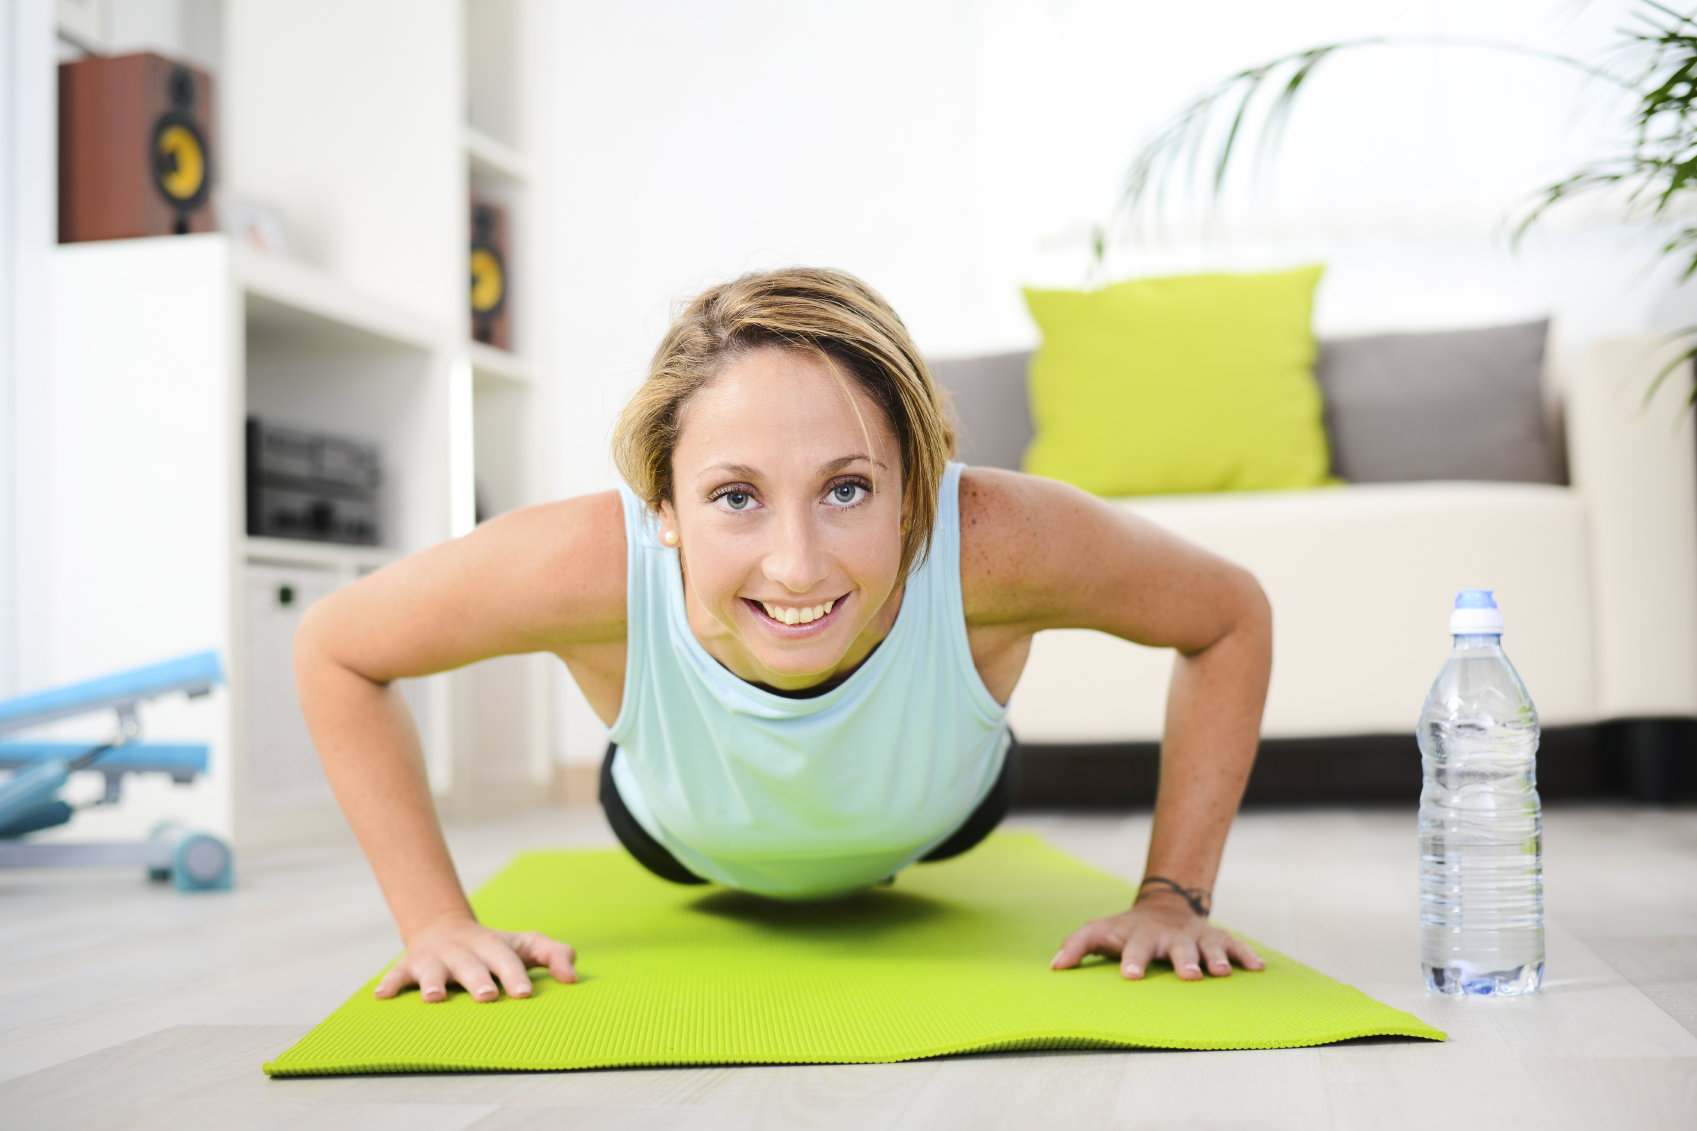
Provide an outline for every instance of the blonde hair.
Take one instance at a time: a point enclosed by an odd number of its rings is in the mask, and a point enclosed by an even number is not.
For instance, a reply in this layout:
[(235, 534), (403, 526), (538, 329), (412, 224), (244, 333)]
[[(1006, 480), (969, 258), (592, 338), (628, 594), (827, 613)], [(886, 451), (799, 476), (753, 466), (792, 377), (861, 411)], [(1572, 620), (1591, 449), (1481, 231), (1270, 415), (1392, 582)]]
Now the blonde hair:
[(676, 318), (653, 357), (648, 376), (621, 413), (613, 436), (613, 457), (620, 474), (653, 511), (674, 500), (673, 458), (686, 402), (737, 359), (757, 349), (773, 347), (819, 355), (856, 382), (883, 411), (896, 437), (901, 459), (903, 532), (900, 565), (902, 577), (928, 553), (945, 465), (955, 452), (955, 436), (942, 395), (900, 318), (876, 291), (846, 272), (815, 268), (791, 268), (747, 274), (694, 297)]

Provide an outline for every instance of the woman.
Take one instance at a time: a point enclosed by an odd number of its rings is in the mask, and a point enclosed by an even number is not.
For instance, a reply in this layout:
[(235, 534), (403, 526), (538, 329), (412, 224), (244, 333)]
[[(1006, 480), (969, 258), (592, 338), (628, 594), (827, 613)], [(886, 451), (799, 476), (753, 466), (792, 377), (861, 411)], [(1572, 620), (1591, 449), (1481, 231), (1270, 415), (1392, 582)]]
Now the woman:
[(823, 899), (884, 882), (909, 864), (956, 855), (981, 840), (1007, 811), (1017, 784), (1018, 758), (1005, 711), (1038, 630), (1078, 626), (1177, 651), (1146, 877), (1133, 907), (1088, 923), (1064, 941), (1052, 967), (1071, 968), (1090, 952), (1115, 957), (1129, 979), (1164, 957), (1185, 980), (1263, 966), (1251, 948), (1207, 923), (1209, 891), (1255, 752), (1270, 663), (1270, 608), (1251, 575), (1078, 490), (1052, 481), (956, 464), (942, 397), (897, 315), (870, 287), (839, 271), (794, 269), (747, 276), (699, 295), (674, 323), (616, 429), (615, 457), (628, 488), (521, 510), (378, 572), (320, 602), (304, 620), (295, 647), (300, 698), (331, 783), (375, 871), (408, 950), (375, 991), (386, 998), (415, 983), (426, 1001), (442, 1001), (451, 982), (483, 1002), (532, 992), (527, 967), (545, 966), (559, 982), (575, 981), (573, 948), (544, 936), (493, 931), (478, 924), (461, 890), (434, 813), (416, 732), (393, 683), (508, 653), (551, 651), (563, 660), (614, 740), (602, 773), (602, 802), (615, 832), (640, 863), (675, 883), (717, 881), (776, 898)]

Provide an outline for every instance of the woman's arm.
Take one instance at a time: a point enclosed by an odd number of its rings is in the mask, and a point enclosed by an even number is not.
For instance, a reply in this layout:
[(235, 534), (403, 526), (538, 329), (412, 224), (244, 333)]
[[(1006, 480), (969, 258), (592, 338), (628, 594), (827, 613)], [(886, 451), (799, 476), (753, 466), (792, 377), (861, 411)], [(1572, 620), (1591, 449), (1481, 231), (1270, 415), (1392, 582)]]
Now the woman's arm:
[(973, 468), (962, 479), (963, 585), (975, 658), (993, 693), (1005, 702), (1025, 661), (1032, 633), (1048, 628), (1089, 628), (1178, 653), (1169, 692), (1156, 807), (1143, 887), (1131, 911), (1094, 921), (1067, 939), (1054, 961), (1055, 968), (1073, 967), (1089, 952), (1117, 956), (1126, 977), (1140, 978), (1153, 958), (1168, 958), (1181, 978), (1229, 974), (1232, 958), (1254, 970), (1264, 965), (1247, 945), (1208, 925), (1206, 913), (1224, 843), (1253, 763), (1271, 664), (1271, 611), (1252, 575), (1111, 504), (1056, 481)]
[(295, 669), (301, 704), (329, 781), (376, 875), (408, 951), (376, 990), (384, 998), (415, 982), (427, 1001), (443, 1000), (448, 982), (457, 982), (480, 1001), (497, 998), (496, 977), (513, 997), (529, 995), (528, 965), (546, 966), (561, 982), (574, 980), (572, 948), (538, 935), (490, 931), (478, 925), (457, 879), (434, 809), (416, 729), (393, 680), (437, 673), (501, 654), (554, 651), (591, 667), (622, 672), (625, 586), (624, 531), (618, 496), (610, 493), (524, 510), (486, 523), (471, 534), (398, 562), (331, 595), (310, 609), (296, 636)]

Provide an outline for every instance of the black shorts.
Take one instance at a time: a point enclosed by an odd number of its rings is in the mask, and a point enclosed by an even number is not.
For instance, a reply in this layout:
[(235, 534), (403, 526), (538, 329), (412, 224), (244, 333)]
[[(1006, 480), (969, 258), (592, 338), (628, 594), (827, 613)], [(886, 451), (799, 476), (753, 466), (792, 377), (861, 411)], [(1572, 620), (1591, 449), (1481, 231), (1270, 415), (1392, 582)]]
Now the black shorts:
[[(601, 769), (599, 791), (600, 802), (613, 832), (632, 857), (657, 876), (677, 884), (703, 884), (707, 881), (690, 872), (670, 851), (654, 839), (633, 817), (618, 792), (612, 773), (616, 745), (609, 744)], [(997, 827), (1010, 811), (1019, 789), (1023, 756), (1016, 739), (1010, 743), (999, 777), (989, 793), (954, 833), (921, 859), (921, 863), (941, 861), (960, 855), (981, 843)]]

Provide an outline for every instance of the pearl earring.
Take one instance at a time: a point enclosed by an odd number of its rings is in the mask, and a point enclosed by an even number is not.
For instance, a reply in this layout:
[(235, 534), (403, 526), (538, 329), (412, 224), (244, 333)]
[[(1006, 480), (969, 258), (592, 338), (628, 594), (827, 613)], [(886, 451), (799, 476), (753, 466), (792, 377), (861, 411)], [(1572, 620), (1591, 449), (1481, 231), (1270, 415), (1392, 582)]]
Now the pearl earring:
[(666, 546), (674, 548), (678, 546), (680, 539), (676, 531), (668, 530), (662, 533), (661, 540)]

